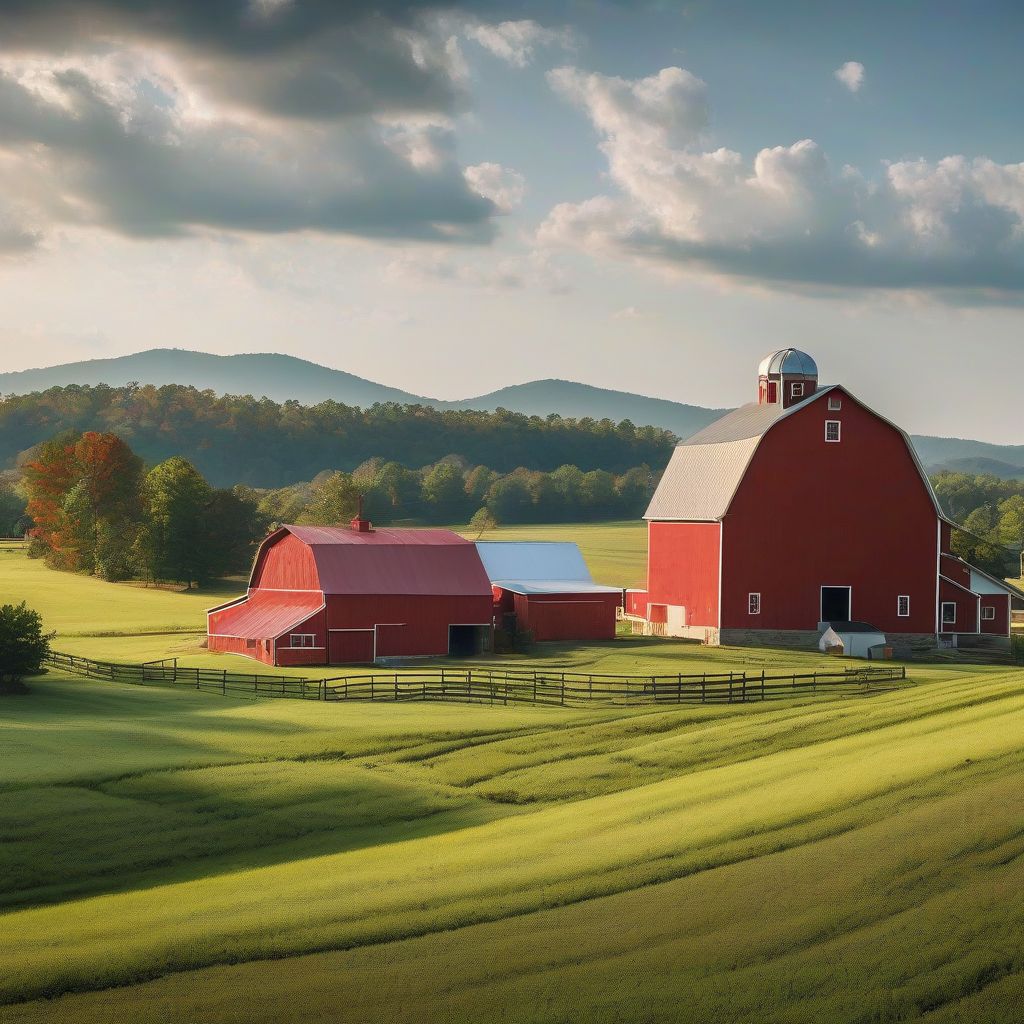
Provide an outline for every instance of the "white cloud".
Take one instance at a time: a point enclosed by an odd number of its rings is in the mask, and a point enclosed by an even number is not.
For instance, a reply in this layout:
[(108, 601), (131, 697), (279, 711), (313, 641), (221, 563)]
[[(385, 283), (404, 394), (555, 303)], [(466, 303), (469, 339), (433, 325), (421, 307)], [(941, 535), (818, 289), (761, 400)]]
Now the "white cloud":
[(612, 312), (612, 318), (618, 320), (632, 320), (641, 319), (644, 315), (642, 311), (635, 305), (630, 305)]
[(862, 63), (854, 61), (848, 61), (834, 71), (834, 77), (846, 88), (852, 93), (858, 92), (863, 85), (865, 74), (865, 69)]
[(475, 192), (494, 203), (498, 210), (507, 213), (519, 206), (524, 198), (526, 187), (525, 178), (518, 172), (495, 163), (488, 162), (467, 167), (464, 172), (466, 181)]
[(496, 56), (515, 67), (524, 68), (532, 61), (536, 46), (558, 46), (568, 50), (573, 44), (572, 32), (567, 28), (557, 29), (547, 28), (532, 20), (508, 20), (495, 24), (476, 22), (468, 23), (464, 29), (465, 35)]
[(882, 179), (870, 181), (852, 167), (835, 171), (818, 145), (811, 139), (762, 149), (750, 163), (735, 151), (707, 146), (708, 108), (705, 84), (681, 68), (668, 68), (651, 77), (633, 81), (562, 68), (548, 74), (553, 88), (582, 108), (600, 134), (610, 179), (619, 192), (553, 208), (537, 236), (542, 245), (570, 245), (592, 251), (638, 257), (661, 265), (789, 287), (860, 287), (942, 289), (1018, 295), (1024, 292), (1024, 164), (1000, 165), (984, 158), (949, 157), (938, 162), (906, 161), (886, 165)]
[[(89, 59), (4, 56), (0, 61), (0, 190), (27, 223), (92, 225), (139, 237), (175, 236), (202, 230), (272, 234), (306, 231), (357, 236), (483, 241), (493, 236), (494, 203), (470, 187), (456, 158), (454, 133), (449, 126), (419, 114), (400, 120), (360, 116), (311, 128), (302, 122), (243, 112), (210, 99), (187, 77), (188, 67), (145, 49), (125, 49)], [(0, 220), (0, 249), (17, 242)], [(510, 202), (515, 195), (515, 181), (504, 184)]]

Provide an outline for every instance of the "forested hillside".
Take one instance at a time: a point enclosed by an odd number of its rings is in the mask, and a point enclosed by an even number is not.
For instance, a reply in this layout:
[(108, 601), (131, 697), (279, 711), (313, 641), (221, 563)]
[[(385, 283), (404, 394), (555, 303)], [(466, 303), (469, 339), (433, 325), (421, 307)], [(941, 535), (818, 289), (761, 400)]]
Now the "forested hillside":
[(617, 473), (645, 464), (660, 472), (671, 452), (675, 436), (662, 429), (620, 421), (528, 416), (512, 412), (440, 411), (427, 406), (386, 403), (362, 409), (330, 401), (311, 406), (240, 396), (222, 396), (181, 385), (109, 387), (101, 385), (60, 387), (0, 401), (0, 468), (13, 467), (27, 450), (63, 431), (110, 431), (123, 438), (148, 465), (183, 453), (214, 486), (243, 485), (275, 487), (312, 478), (326, 468), (352, 470), (372, 457), (420, 468), (452, 454), (504, 473), (520, 467), (548, 471), (569, 463), (585, 471), (599, 469)]

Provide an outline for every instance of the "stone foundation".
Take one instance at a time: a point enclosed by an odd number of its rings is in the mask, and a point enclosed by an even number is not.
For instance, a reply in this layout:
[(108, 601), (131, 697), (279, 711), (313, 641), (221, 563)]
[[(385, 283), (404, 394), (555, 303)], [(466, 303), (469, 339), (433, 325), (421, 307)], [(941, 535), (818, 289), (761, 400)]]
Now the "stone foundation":
[[(817, 630), (775, 630), (729, 629), (723, 628), (720, 632), (720, 644), (726, 646), (756, 646), (811, 650), (817, 650), (821, 632)], [(902, 633), (886, 633), (886, 643), (893, 648), (894, 657), (904, 659), (933, 651), (937, 648), (936, 637), (932, 634)]]

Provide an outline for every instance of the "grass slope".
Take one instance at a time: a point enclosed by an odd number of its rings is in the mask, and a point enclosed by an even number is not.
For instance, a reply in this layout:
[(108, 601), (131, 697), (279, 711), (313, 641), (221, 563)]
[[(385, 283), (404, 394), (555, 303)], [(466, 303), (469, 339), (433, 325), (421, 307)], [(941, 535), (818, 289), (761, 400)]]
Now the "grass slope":
[(0, 803), (7, 910), (0, 917), (3, 1020), (484, 1020), (903, 1020), (966, 998), (995, 1000), (990, 1020), (1012, 1020), (993, 984), (1018, 993), (1024, 841), (1019, 724), (1024, 707), (1020, 673), (947, 669), (911, 689), (879, 696), (784, 705), (587, 713), (521, 709), (240, 704), (204, 695), (51, 679), (3, 709), (11, 765)]

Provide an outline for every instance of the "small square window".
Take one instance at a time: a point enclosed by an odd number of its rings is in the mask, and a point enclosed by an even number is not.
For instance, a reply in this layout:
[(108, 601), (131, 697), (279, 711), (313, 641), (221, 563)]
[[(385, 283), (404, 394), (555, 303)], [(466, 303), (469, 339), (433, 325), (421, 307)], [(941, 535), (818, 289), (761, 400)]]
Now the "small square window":
[(941, 606), (941, 620), (943, 625), (951, 625), (956, 623), (957, 616), (956, 614), (957, 610), (955, 602), (943, 602)]
[(910, 599), (909, 595), (898, 595), (898, 611), (897, 613), (899, 617), (909, 617), (910, 613)]
[(804, 385), (802, 382), (792, 383), (792, 389), (791, 393), (793, 397), (799, 397), (803, 396), (804, 392)]
[(842, 403), (841, 398), (833, 396), (828, 397), (828, 411), (840, 411), (842, 407)]
[(291, 634), (291, 648), (309, 647), (313, 647), (315, 642), (315, 636), (312, 634)]
[(825, 420), (825, 442), (838, 443), (841, 439), (841, 421), (835, 420)]
[(981, 618), (984, 620), (995, 620), (995, 608), (992, 606), (984, 606), (981, 610)]
[(748, 614), (753, 615), (759, 615), (761, 608), (761, 593), (750, 593), (748, 596)]

